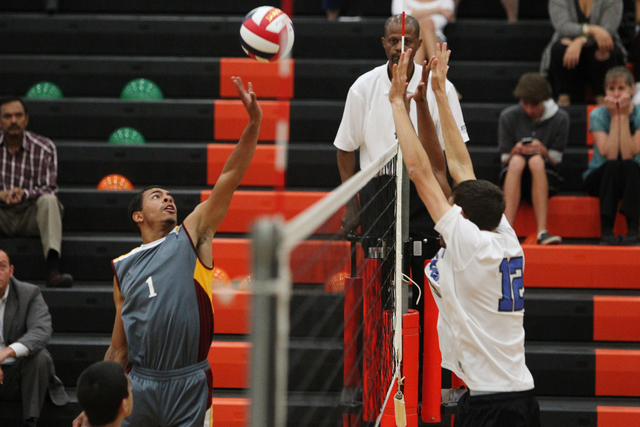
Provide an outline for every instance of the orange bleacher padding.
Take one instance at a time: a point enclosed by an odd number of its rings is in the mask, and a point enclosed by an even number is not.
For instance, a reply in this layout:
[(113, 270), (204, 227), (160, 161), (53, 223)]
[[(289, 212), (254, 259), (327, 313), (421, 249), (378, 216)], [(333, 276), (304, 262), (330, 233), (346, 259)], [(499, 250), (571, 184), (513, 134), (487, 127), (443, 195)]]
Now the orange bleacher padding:
[[(248, 186), (276, 186), (275, 157), (276, 146), (272, 145), (261, 145), (256, 148), (255, 153), (250, 165), (241, 182), (241, 185)], [(228, 158), (233, 150), (237, 146), (234, 144), (209, 144), (207, 150), (207, 184), (213, 186), (217, 181)]]
[[(293, 250), (290, 263), (292, 274), (292, 280), (296, 283), (313, 283), (324, 284), (326, 280), (334, 274), (341, 271), (348, 272), (350, 267), (350, 243), (345, 241), (304, 241)], [(226, 271), (232, 279), (249, 274), (250, 270), (249, 260), (250, 256), (250, 240), (237, 238), (214, 238), (212, 244), (214, 265)]]
[(589, 149), (588, 152), (588, 162), (590, 163), (593, 157), (594, 150), (593, 149)]
[(640, 277), (637, 273), (640, 260), (640, 247), (614, 247), (575, 245), (559, 245), (553, 246), (523, 245), (525, 256), (525, 269), (524, 282), (525, 286), (538, 287), (581, 288), (636, 289), (640, 289)]
[(220, 238), (214, 238), (212, 245), (214, 265), (226, 271), (232, 279), (237, 277), (246, 275), (250, 273), (250, 267), (249, 263), (250, 255), (250, 239)]
[(251, 346), (249, 342), (212, 342), (208, 358), (213, 375), (213, 388), (249, 388), (248, 371)]
[[(231, 79), (232, 75), (241, 77), (245, 85), (251, 82), (254, 91), (260, 99), (270, 98), (287, 99), (293, 98), (294, 86), (294, 61), (293, 59), (267, 63), (259, 62), (253, 59), (247, 58), (220, 58), (220, 93), (221, 97), (230, 98), (237, 98), (238, 94)], [(279, 75), (281, 66), (284, 66), (286, 75), (281, 79)]]
[(590, 115), (593, 110), (599, 106), (597, 105), (588, 105), (587, 108), (586, 115), (587, 113), (586, 120), (586, 132), (587, 130), (586, 139), (586, 145), (589, 146), (593, 146), (594, 142), (594, 140), (593, 136), (590, 131), (589, 133), (590, 123)]
[(594, 296), (594, 326), (593, 339), (596, 341), (640, 341), (640, 297), (610, 296)]
[(596, 386), (595, 388), (596, 396), (631, 396), (636, 397), (640, 396), (640, 350), (620, 350), (596, 349)]
[(216, 427), (244, 427), (248, 426), (249, 415), (250, 411), (250, 400), (245, 398), (213, 398), (212, 402), (213, 422)]
[[(237, 100), (215, 100), (214, 105), (214, 140), (219, 141), (238, 140), (242, 134), (248, 122), (248, 115), (241, 101)], [(260, 105), (262, 109), (263, 113), (259, 136), (259, 141), (276, 141), (276, 125), (279, 119), (285, 120), (288, 128), (290, 107), (288, 101), (260, 101)]]
[[(600, 238), (600, 220), (599, 201), (598, 197), (582, 196), (556, 196), (549, 199), (548, 212), (548, 229), (550, 233), (559, 235), (565, 238)], [(537, 232), (534, 212), (532, 207), (526, 203), (521, 203), (517, 213), (514, 230), (519, 237), (525, 237)], [(618, 214), (613, 231), (617, 234), (626, 234), (626, 222), (622, 215)]]
[[(310, 192), (290, 191), (277, 193), (272, 191), (236, 191), (232, 200), (229, 211), (218, 230), (220, 232), (243, 233), (250, 232), (253, 222), (258, 218), (265, 215), (282, 214), (287, 221), (312, 205), (319, 200), (326, 196), (326, 192)], [(339, 232), (341, 223), (340, 224), (343, 209), (334, 214), (316, 233), (331, 234)], [(201, 202), (209, 197), (211, 190), (201, 191)]]
[(607, 406), (597, 406), (597, 427), (610, 427), (633, 426), (640, 426), (640, 407), (629, 407)]
[(213, 304), (215, 312), (214, 333), (219, 334), (246, 334), (250, 333), (250, 321), (249, 317), (251, 300), (251, 296), (250, 292), (230, 289), (219, 291), (214, 290), (212, 294), (213, 298)]

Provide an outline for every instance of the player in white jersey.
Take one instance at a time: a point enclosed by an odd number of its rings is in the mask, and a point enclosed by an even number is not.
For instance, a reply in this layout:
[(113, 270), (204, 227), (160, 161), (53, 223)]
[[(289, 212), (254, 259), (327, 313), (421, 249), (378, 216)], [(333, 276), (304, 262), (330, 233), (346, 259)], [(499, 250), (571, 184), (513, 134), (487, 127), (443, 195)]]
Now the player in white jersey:
[(404, 53), (394, 71), (392, 87), (389, 93), (398, 138), (410, 176), (444, 240), (444, 246), (425, 270), (439, 310), (438, 329), (443, 367), (451, 370), (467, 383), (469, 390), (458, 402), (455, 427), (482, 426), (536, 427), (540, 425), (539, 406), (533, 394), (534, 381), (525, 363), (523, 317), (524, 312), (523, 293), (524, 256), (516, 235), (503, 214), (505, 203), (502, 191), (492, 183), (476, 179), (470, 157), (448, 106), (445, 88), (449, 54), (445, 46), (436, 48), (437, 54), (430, 62), (432, 84), (438, 104), (449, 169), (455, 184), (452, 190), (441, 177), (436, 178), (429, 159), (416, 134), (407, 113), (406, 69), (411, 53)]

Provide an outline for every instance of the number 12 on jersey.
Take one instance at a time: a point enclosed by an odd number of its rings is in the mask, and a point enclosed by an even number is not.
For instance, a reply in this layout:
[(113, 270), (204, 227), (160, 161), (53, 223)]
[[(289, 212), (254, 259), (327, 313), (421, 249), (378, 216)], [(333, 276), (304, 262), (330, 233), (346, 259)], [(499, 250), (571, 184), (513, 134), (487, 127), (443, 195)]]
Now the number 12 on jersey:
[(499, 301), (499, 311), (506, 312), (519, 311), (524, 309), (524, 300), (521, 294), (523, 287), (523, 257), (517, 257), (509, 259), (503, 259), (500, 265), (500, 271), (502, 275), (502, 297)]

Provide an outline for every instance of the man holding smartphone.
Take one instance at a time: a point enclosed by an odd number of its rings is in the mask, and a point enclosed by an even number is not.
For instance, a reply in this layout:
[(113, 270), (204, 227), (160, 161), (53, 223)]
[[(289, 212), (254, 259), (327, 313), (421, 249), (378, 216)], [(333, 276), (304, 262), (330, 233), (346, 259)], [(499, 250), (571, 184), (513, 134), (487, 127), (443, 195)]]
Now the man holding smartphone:
[(533, 208), (536, 220), (538, 244), (561, 244), (562, 238), (548, 233), (547, 226), (548, 198), (557, 194), (562, 178), (560, 173), (563, 151), (567, 144), (569, 131), (569, 114), (564, 110), (560, 109), (552, 97), (551, 89), (546, 79), (538, 73), (533, 72), (522, 75), (514, 91), (514, 96), (520, 100), (519, 104), (509, 107), (502, 111), (499, 119), (498, 144), (501, 154), (502, 168), (500, 174), (500, 183), (503, 187), (506, 205), (505, 214), (510, 224), (514, 227), (516, 215), (521, 200), (528, 202)]

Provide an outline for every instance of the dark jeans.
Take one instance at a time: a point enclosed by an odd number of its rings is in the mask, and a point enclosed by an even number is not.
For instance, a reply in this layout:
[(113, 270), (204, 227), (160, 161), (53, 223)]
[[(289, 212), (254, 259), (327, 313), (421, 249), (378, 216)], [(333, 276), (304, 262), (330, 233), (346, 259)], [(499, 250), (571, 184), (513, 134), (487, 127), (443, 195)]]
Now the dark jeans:
[(588, 175), (585, 180), (585, 185), (589, 194), (600, 198), (600, 208), (601, 228), (603, 236), (612, 234), (614, 223), (618, 208), (618, 201), (622, 199), (620, 211), (627, 219), (628, 235), (637, 235), (640, 221), (640, 166), (633, 160), (619, 160), (610, 160)]
[(611, 67), (623, 64), (623, 54), (619, 47), (614, 47), (608, 59), (604, 61), (600, 61), (595, 58), (595, 53), (598, 49), (595, 43), (585, 45), (582, 49), (579, 62), (575, 68), (570, 70), (563, 66), (563, 59), (567, 46), (558, 41), (552, 47), (549, 75), (553, 90), (554, 98), (563, 93), (570, 94), (572, 101), (582, 101), (584, 98), (585, 83), (590, 83), (594, 96), (600, 96), (604, 95), (604, 78), (606, 73)]

